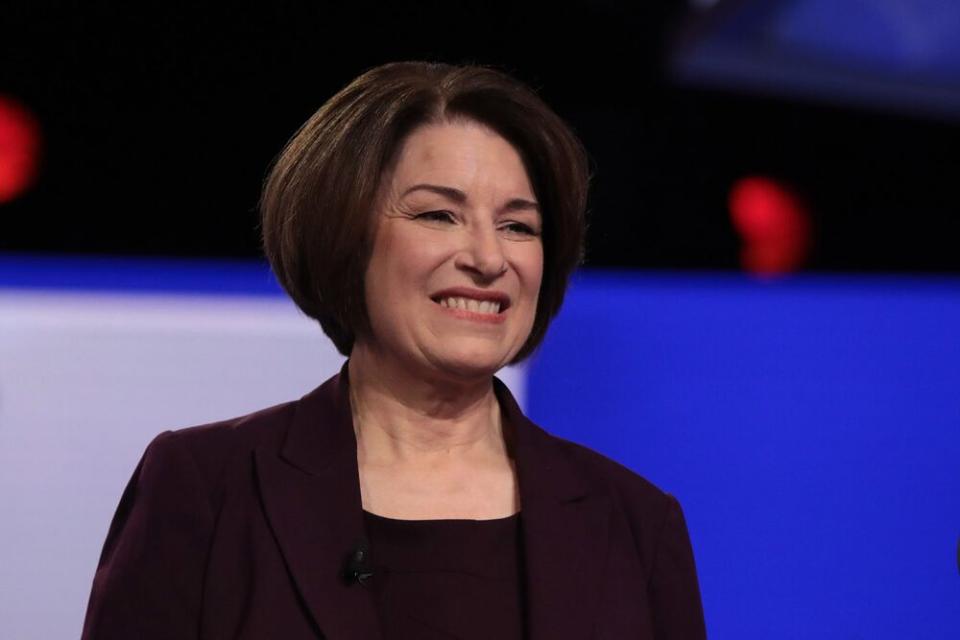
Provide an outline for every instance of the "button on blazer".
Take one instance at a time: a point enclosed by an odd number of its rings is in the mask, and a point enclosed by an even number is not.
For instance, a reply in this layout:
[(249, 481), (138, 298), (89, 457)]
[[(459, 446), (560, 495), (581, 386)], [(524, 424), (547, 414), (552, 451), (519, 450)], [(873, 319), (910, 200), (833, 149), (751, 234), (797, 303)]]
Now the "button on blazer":
[[(346, 364), (339, 374), (298, 400), (234, 419), (160, 434), (148, 446), (124, 492), (108, 533), (95, 576), (82, 635), (84, 640), (187, 639), (379, 640), (382, 636), (373, 599), (363, 586), (343, 579), (345, 561), (365, 536)], [(551, 436), (524, 416), (506, 386), (495, 377), (494, 386), (503, 417), (514, 435), (514, 454), (518, 476), (525, 560), (527, 637), (533, 640), (702, 639), (706, 635), (693, 553), (679, 502), (630, 470), (582, 446)]]

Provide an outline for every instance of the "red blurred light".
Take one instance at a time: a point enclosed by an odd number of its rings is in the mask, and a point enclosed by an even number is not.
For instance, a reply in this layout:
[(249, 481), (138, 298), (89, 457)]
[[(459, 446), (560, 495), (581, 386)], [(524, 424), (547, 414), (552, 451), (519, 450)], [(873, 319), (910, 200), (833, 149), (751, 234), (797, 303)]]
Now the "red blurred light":
[(20, 103), (8, 97), (0, 96), (0, 203), (8, 202), (19, 196), (35, 182), (38, 172), (40, 149), (40, 127), (35, 117)]
[(791, 189), (775, 180), (757, 175), (739, 179), (730, 190), (729, 205), (732, 222), (742, 239), (741, 260), (742, 267), (751, 272), (764, 275), (775, 275), (795, 271), (801, 267), (808, 254), (811, 238), (809, 215), (800, 200)]

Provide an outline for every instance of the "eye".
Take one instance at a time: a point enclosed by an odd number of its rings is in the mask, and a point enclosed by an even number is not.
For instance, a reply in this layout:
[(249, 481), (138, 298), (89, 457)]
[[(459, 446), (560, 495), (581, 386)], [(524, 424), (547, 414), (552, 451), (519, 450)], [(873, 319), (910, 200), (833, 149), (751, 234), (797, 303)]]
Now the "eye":
[(527, 224), (517, 222), (513, 222), (501, 227), (513, 233), (518, 233), (522, 235), (535, 236), (540, 234)]
[(444, 210), (440, 210), (436, 211), (431, 211), (419, 214), (414, 217), (417, 219), (421, 219), (430, 221), (445, 222), (453, 222), (454, 218), (451, 212)]

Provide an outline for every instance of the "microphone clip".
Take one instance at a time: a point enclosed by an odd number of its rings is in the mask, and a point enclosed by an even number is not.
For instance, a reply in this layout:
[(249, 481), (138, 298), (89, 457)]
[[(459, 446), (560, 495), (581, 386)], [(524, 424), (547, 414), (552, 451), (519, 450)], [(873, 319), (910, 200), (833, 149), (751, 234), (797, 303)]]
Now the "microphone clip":
[(368, 546), (365, 540), (361, 540), (348, 557), (344, 568), (342, 576), (348, 586), (356, 583), (367, 588), (367, 582), (374, 574), (372, 570), (368, 565), (369, 551)]

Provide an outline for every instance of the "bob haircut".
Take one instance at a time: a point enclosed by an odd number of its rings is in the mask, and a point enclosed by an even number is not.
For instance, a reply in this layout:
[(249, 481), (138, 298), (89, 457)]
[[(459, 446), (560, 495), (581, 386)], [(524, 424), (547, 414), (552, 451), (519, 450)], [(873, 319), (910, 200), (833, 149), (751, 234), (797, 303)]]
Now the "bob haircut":
[(510, 363), (515, 364), (529, 356), (543, 340), (550, 321), (560, 310), (570, 274), (582, 262), (589, 173), (586, 151), (571, 129), (530, 89), (504, 73), (484, 67), (420, 62), (401, 62), (382, 65), (365, 72), (327, 101), (295, 134), (278, 157), (265, 182), (261, 202), (261, 221), (264, 252), (280, 284), (304, 313), (317, 321), (342, 355), (349, 356), (357, 336), (369, 335), (371, 330), (365, 302), (364, 277), (370, 255), (370, 231), (380, 186), (407, 135), (420, 126), (467, 119), (483, 124), (512, 144), (522, 158), (541, 210), (543, 225), (544, 266), (536, 313), (529, 337)]

